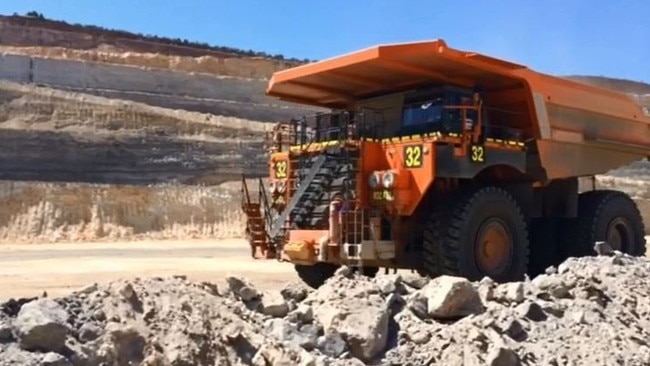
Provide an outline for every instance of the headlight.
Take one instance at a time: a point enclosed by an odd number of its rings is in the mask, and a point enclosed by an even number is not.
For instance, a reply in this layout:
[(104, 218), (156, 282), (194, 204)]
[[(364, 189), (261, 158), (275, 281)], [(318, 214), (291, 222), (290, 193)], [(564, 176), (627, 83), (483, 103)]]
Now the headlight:
[(368, 179), (368, 184), (370, 188), (376, 188), (379, 184), (379, 180), (380, 182), (379, 174), (376, 172), (372, 172), (374, 173), (371, 173)]
[(395, 182), (395, 173), (391, 172), (392, 171), (388, 171), (383, 174), (382, 179), (382, 183), (383, 187), (388, 189), (389, 188), (393, 187)]

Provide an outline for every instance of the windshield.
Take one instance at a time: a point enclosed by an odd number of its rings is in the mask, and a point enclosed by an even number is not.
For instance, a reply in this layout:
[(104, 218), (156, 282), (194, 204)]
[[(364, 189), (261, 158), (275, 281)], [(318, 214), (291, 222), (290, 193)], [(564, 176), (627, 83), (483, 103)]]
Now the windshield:
[(438, 99), (434, 100), (427, 100), (405, 105), (402, 114), (402, 126), (405, 127), (424, 124), (440, 123), (442, 119), (442, 99)]

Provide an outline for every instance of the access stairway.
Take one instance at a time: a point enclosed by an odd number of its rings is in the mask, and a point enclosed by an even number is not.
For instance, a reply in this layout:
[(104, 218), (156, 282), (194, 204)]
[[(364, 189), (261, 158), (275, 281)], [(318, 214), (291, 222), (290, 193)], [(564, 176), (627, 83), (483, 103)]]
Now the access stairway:
[[(321, 230), (328, 228), (329, 205), (338, 193), (342, 199), (350, 198), (348, 194), (354, 194), (354, 186), (357, 158), (340, 149), (333, 149), (316, 155), (302, 157), (304, 163), (296, 162), (296, 166), (304, 168), (297, 168), (297, 177), (304, 177), (297, 189), (292, 195), (296, 200), (296, 204), (289, 213), (292, 225), (297, 228)], [(311, 174), (313, 174), (313, 179), (309, 180)]]
[(245, 177), (242, 177), (242, 190), (241, 194), (242, 200), (241, 208), (246, 216), (246, 230), (245, 228), (246, 239), (251, 246), (251, 255), (254, 259), (258, 257), (258, 254), (267, 259), (275, 257), (275, 251), (273, 247), (269, 247), (269, 239), (267, 229), (270, 225), (270, 216), (266, 213), (270, 212), (270, 209), (263, 182), (260, 178), (258, 182), (259, 186), (257, 201), (254, 201), (250, 194)]
[(295, 155), (290, 162), (293, 180), (298, 183), (289, 185), (290, 199), (285, 209), (278, 213), (274, 208), (270, 206), (262, 180), (259, 181), (260, 188), (257, 200), (253, 200), (247, 187), (245, 179), (242, 179), (242, 209), (246, 215), (246, 233), (254, 258), (259, 248), (263, 257), (268, 258), (279, 255), (281, 245), (287, 229), (324, 230), (328, 228), (329, 204), (337, 193), (345, 200), (353, 198), (356, 175), (356, 166), (358, 159), (358, 150), (335, 148), (330, 148), (325, 151), (321, 151), (308, 155)]

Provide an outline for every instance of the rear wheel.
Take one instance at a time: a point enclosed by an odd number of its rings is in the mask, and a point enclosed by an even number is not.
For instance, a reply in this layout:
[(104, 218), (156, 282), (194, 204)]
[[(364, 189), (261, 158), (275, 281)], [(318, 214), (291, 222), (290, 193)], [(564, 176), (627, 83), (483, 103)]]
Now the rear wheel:
[(580, 194), (578, 204), (578, 218), (572, 221), (571, 227), (568, 231), (563, 246), (565, 253), (570, 256), (580, 256), (595, 255), (594, 246), (596, 241), (605, 241), (614, 249), (635, 256), (645, 255), (646, 248), (645, 231), (642, 217), (635, 202), (626, 193), (610, 190), (596, 190)]
[(523, 279), (527, 271), (529, 246), (526, 222), (516, 200), (506, 191), (500, 188), (491, 186), (481, 188), (462, 194), (457, 198), (437, 207), (431, 215), (425, 228), (423, 248), (423, 271), (431, 277), (442, 275), (453, 275), (465, 277), (471, 280), (478, 280), (485, 276), (501, 282)]

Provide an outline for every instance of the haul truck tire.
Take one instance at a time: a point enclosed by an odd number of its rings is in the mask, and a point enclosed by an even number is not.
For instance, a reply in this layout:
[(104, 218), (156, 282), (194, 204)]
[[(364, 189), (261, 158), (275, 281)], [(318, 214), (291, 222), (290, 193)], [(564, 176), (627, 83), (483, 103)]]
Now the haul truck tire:
[(487, 276), (498, 282), (522, 280), (527, 272), (529, 248), (527, 224), (516, 200), (506, 191), (497, 187), (489, 186), (472, 190), (447, 204), (434, 210), (425, 227), (423, 250), (424, 272), (433, 277), (440, 275), (451, 275), (464, 277), (474, 281)]
[(294, 267), (300, 279), (306, 284), (310, 287), (316, 289), (323, 285), (326, 280), (333, 276), (338, 267), (334, 264), (322, 262), (318, 262), (313, 265), (302, 265), (298, 264), (294, 265)]
[(578, 216), (567, 233), (566, 240), (563, 244), (564, 249), (568, 255), (578, 257), (582, 256), (595, 255), (594, 247), (595, 241), (606, 241), (614, 249), (635, 256), (645, 255), (646, 249), (645, 231), (642, 217), (636, 204), (628, 195), (620, 191), (606, 190), (597, 190), (580, 193), (578, 201)]
[[(322, 286), (326, 280), (333, 276), (336, 271), (340, 266), (331, 263), (319, 262), (313, 265), (300, 265), (298, 264), (294, 265), (296, 272), (301, 280), (310, 287), (316, 289)], [(375, 277), (379, 270), (379, 267), (363, 267), (363, 275), (369, 277)], [(358, 272), (360, 268), (353, 268), (353, 272)]]

